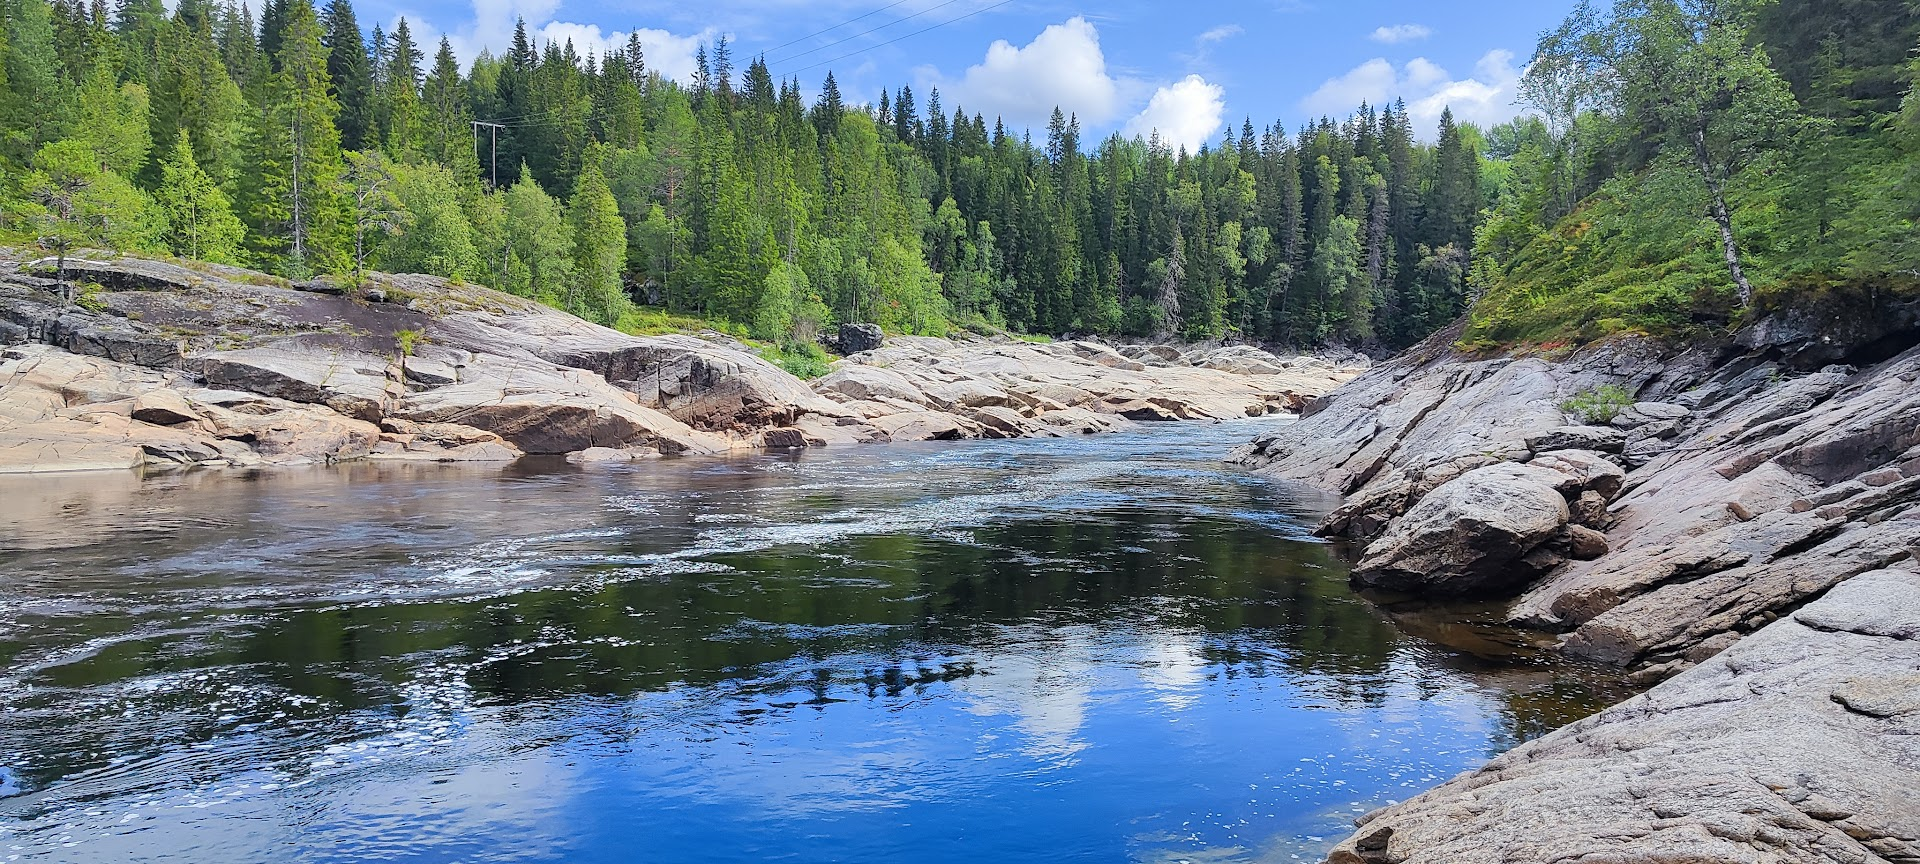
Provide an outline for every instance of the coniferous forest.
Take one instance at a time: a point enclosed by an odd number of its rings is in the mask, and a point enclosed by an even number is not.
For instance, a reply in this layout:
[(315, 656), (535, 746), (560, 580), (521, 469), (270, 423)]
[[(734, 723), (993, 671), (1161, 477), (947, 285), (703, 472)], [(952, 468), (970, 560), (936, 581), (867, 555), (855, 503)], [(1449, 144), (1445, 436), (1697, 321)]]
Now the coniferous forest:
[(169, 16), (157, 0), (0, 0), (5, 16), (0, 162), (6, 172), (3, 232), (14, 244), (156, 253), (257, 268), (289, 278), (350, 278), (369, 270), (425, 273), (490, 285), (617, 327), (646, 306), (776, 342), (802, 343), (833, 322), (874, 322), (894, 332), (937, 334), (959, 327), (1041, 333), (1230, 336), (1289, 344), (1406, 345), (1461, 312), (1478, 216), (1499, 192), (1480, 131), (1445, 120), (1433, 145), (1418, 142), (1405, 106), (1362, 107), (1350, 118), (1293, 129), (1247, 122), (1193, 154), (1154, 140), (1088, 140), (1070, 115), (1030, 133), (906, 87), (868, 99), (842, 92), (828, 73), (810, 100), (798, 80), (775, 81), (759, 58), (740, 67), (724, 39), (702, 50), (695, 80), (677, 83), (651, 70), (638, 42), (599, 57), (568, 44), (533, 44), (523, 23), (503, 54), (483, 53), (464, 69), (448, 44), (418, 45), (405, 22), (364, 31), (349, 1), (268, 0), (256, 19), (247, 4), (183, 0)]
[(1468, 338), (1490, 344), (1708, 327), (1805, 287), (1914, 282), (1920, 107), (1912, 98), (1916, 13), (1906, 0), (1621, 0), (1605, 10), (1584, 5), (1542, 41), (1522, 87), (1523, 117), (1485, 131), (1444, 117), (1437, 130), (1415, 130), (1405, 105), (1369, 107), (1297, 128), (1246, 121), (1197, 153), (1118, 135), (1090, 142), (1070, 115), (1030, 133), (906, 87), (871, 98), (842, 92), (828, 73), (811, 99), (799, 79), (775, 80), (757, 57), (740, 68), (724, 39), (702, 50), (693, 81), (670, 81), (649, 68), (638, 41), (602, 56), (529, 40), (524, 23), (503, 54), (483, 53), (463, 68), (448, 44), (418, 45), (405, 22), (363, 30), (349, 1), (268, 0), (256, 18), (247, 4), (184, 0), (169, 15), (157, 0), (1, 0), (0, 241), (53, 249), (105, 248), (251, 266), (291, 278), (353, 278), (368, 270), (427, 273), (499, 287), (617, 327), (669, 314), (796, 346), (834, 322), (873, 322), (895, 332), (937, 334), (960, 328), (1402, 348), (1451, 321), (1479, 297)]

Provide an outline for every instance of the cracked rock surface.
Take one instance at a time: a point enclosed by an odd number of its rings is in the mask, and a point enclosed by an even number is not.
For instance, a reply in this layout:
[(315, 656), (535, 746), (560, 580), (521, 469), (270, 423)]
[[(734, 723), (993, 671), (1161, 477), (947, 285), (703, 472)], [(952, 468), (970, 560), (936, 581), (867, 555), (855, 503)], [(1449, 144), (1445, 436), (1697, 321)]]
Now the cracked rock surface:
[(1334, 864), (1498, 864), (1502, 862), (1670, 862), (1748, 864), (1767, 862), (1845, 862), (1855, 864), (1920, 861), (1920, 572), (1888, 568), (1856, 576), (1810, 604), (1741, 640), (1731, 648), (1640, 696), (1525, 745), (1421, 796), (1362, 817), (1359, 832), (1331, 852)]

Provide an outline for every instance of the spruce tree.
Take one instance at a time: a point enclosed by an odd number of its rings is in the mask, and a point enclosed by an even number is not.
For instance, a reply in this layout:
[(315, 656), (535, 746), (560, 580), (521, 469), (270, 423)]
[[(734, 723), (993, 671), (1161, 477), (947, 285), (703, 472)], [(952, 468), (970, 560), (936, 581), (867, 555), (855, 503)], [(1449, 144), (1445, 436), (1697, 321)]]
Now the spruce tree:
[(433, 68), (426, 78), (421, 102), (422, 126), (421, 148), (430, 158), (454, 171), (462, 184), (478, 180), (478, 164), (474, 149), (466, 89), (449, 41), (442, 36)]
[(569, 207), (569, 219), (574, 241), (574, 281), (566, 299), (567, 308), (582, 316), (609, 326), (617, 324), (629, 305), (621, 279), (626, 265), (626, 237), (618, 206), (598, 168), (589, 165), (579, 176)]
[(327, 67), (335, 98), (340, 106), (338, 125), (343, 149), (358, 151), (365, 147), (373, 127), (373, 79), (371, 61), (350, 0), (330, 0), (322, 14), (322, 23), (326, 31), (324, 43), (328, 50)]
[(321, 272), (344, 272), (348, 264), (350, 211), (341, 179), (345, 167), (334, 121), (339, 109), (331, 97), (319, 22), (310, 0), (288, 0), (283, 4), (284, 34), (276, 71), (268, 83), (268, 104), (261, 106), (259, 126), (253, 131), (247, 211), (259, 263), (295, 278)]
[(66, 133), (69, 107), (69, 90), (61, 78), (61, 64), (55, 52), (53, 10), (45, 0), (10, 0), (10, 12), (0, 24), (4, 29), (4, 56), (0, 58), (6, 86), (0, 90), (0, 155), (12, 160), (17, 165), (24, 164), (42, 145), (57, 139)]
[(78, 93), (73, 137), (87, 143), (108, 169), (126, 178), (137, 178), (146, 165), (152, 142), (148, 130), (149, 101), (147, 87), (133, 82), (116, 85), (113, 70), (103, 63), (92, 68)]
[(197, 165), (187, 131), (181, 129), (169, 154), (162, 163), (162, 180), (155, 192), (155, 202), (166, 220), (165, 241), (172, 253), (185, 258), (229, 264), (242, 264), (242, 247), (245, 231), (243, 224), (233, 212), (229, 200), (215, 180)]
[(420, 66), (422, 55), (412, 38), (407, 20), (401, 18), (388, 38), (384, 70), (381, 77), (382, 101), (378, 116), (380, 143), (389, 153), (398, 156), (413, 148), (419, 141), (420, 112), (418, 91), (421, 77)]

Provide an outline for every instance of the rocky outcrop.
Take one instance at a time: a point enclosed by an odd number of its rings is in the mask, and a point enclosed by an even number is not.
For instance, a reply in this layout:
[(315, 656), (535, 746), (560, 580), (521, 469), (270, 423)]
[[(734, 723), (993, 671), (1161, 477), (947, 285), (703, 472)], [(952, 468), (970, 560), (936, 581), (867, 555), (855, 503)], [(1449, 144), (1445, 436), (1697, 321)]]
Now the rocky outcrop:
[[(873, 423), (890, 414), (946, 413), (955, 416), (957, 426), (975, 425), (980, 430), (965, 437), (1076, 433), (1111, 428), (1117, 419), (1140, 422), (1244, 419), (1294, 411), (1359, 371), (1308, 358), (1287, 360), (1244, 346), (1183, 351), (1163, 345), (1135, 360), (1108, 346), (1086, 342), (1034, 344), (1005, 339), (962, 342), (920, 337), (890, 339), (881, 349), (851, 355), (813, 385), (816, 391)], [(1264, 372), (1227, 371), (1207, 365), (1224, 356), (1246, 362), (1255, 355), (1267, 358)]]
[(1920, 613), (1920, 573), (1897, 568), (1861, 574), (1682, 674), (1629, 701), (1513, 750), (1475, 771), (1403, 803), (1371, 813), (1327, 859), (1335, 864), (1498, 864), (1506, 862), (1920, 862)]
[[(88, 255), (68, 258), (66, 279), (87, 286), (84, 309), (62, 301), (43, 261), (24, 265), (0, 249), (0, 344), (17, 346), (0, 365), (0, 472), (187, 465), (248, 465), (360, 459), (512, 459), (524, 454), (617, 453), (629, 458), (773, 447), (1079, 434), (1126, 428), (1129, 416), (1175, 419), (1246, 417), (1293, 409), (1356, 373), (1314, 359), (1284, 360), (1247, 347), (1186, 351), (1168, 348), (1149, 365), (1095, 344), (1033, 345), (1007, 340), (881, 339), (869, 324), (844, 328), (842, 344), (858, 351), (812, 387), (762, 358), (750, 347), (720, 334), (639, 337), (616, 332), (517, 297), (430, 277), (376, 274), (360, 289), (319, 282), (296, 284), (235, 268)], [(284, 428), (245, 433), (235, 421), (210, 431), (203, 427), (232, 414), (279, 417)], [(97, 390), (100, 399), (70, 395)]]
[[(1363, 376), (1242, 451), (1238, 458), (1274, 476), (1313, 484), (1348, 497), (1320, 527), (1321, 533), (1377, 543), (1366, 560), (1377, 563), (1406, 546), (1410, 532), (1437, 544), (1439, 530), (1419, 531), (1429, 518), (1470, 495), (1463, 483), (1478, 469), (1552, 459), (1538, 451), (1575, 445), (1603, 455), (1614, 478), (1570, 501), (1569, 522), (1598, 533), (1568, 531), (1564, 558), (1494, 545), (1497, 559), (1519, 554), (1523, 567), (1491, 592), (1516, 596), (1509, 614), (1515, 623), (1563, 634), (1563, 648), (1578, 656), (1638, 668), (1648, 681), (1676, 673), (1854, 576), (1910, 558), (1920, 546), (1920, 349), (1911, 346), (1871, 367), (1796, 367), (1793, 358), (1851, 356), (1832, 345), (1801, 350), (1784, 343), (1746, 354), (1740, 344), (1673, 348), (1640, 338), (1586, 348), (1562, 360), (1464, 357), (1437, 341)], [(1407, 560), (1442, 568), (1423, 577), (1389, 580), (1398, 587), (1444, 596), (1467, 569), (1489, 567), (1485, 560), (1436, 547), (1436, 553)], [(1638, 397), (1601, 425), (1571, 424), (1561, 404), (1606, 385)]]
[[(1447, 333), (1307, 407), (1301, 420), (1254, 441), (1236, 457), (1275, 477), (1311, 484), (1347, 496), (1317, 530), (1367, 545), (1355, 581), (1438, 599), (1464, 593), (1507, 599), (1511, 622), (1556, 634), (1565, 653), (1629, 668), (1654, 691), (1515, 751), (1424, 796), (1372, 815), (1330, 858), (1339, 862), (1652, 861), (1920, 861), (1920, 776), (1914, 734), (1920, 579), (1911, 570), (1920, 536), (1920, 336), (1896, 310), (1885, 323), (1797, 313), (1758, 324), (1724, 345), (1671, 346), (1630, 337), (1559, 357), (1479, 358), (1452, 352)], [(1541, 488), (1556, 476), (1568, 478), (1558, 497)]]

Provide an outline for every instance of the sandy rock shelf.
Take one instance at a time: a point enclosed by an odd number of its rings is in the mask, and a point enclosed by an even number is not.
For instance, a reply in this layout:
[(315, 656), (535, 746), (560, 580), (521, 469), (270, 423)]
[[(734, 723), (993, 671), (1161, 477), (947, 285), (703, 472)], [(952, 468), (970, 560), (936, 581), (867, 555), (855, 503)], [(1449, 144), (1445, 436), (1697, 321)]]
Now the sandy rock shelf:
[[(577, 455), (580, 463), (742, 450), (906, 441), (1077, 435), (1125, 429), (1136, 422), (1243, 418), (1294, 411), (1361, 371), (1313, 358), (1281, 358), (1243, 345), (1197, 350), (1160, 346), (1115, 349), (1085, 341), (1038, 346), (1010, 340), (894, 338), (840, 361), (826, 379), (806, 383), (761, 358), (750, 347), (718, 334), (635, 338), (510, 295), (422, 276), (377, 275), (362, 289), (281, 280), (234, 268), (95, 256), (69, 258), (66, 279), (95, 286), (84, 308), (62, 302), (46, 264), (0, 252), (0, 473), (307, 464), (369, 459), (420, 461), (506, 461), (525, 455)], [(411, 355), (399, 351), (401, 333), (413, 333)]]

